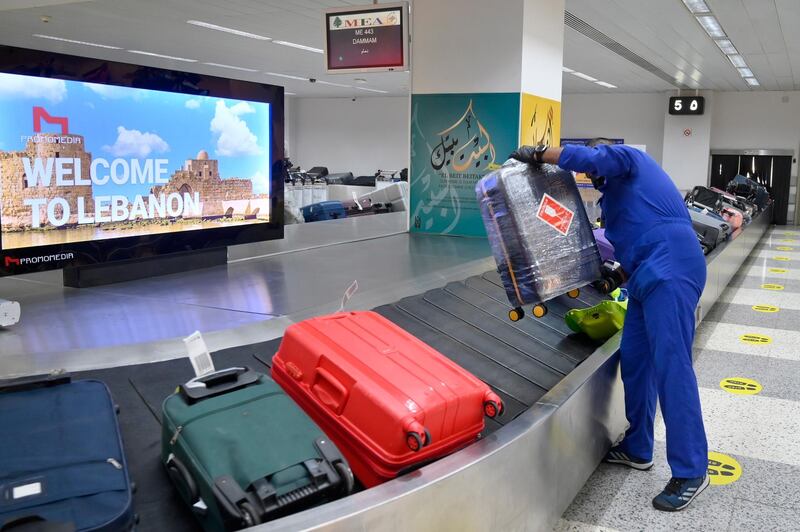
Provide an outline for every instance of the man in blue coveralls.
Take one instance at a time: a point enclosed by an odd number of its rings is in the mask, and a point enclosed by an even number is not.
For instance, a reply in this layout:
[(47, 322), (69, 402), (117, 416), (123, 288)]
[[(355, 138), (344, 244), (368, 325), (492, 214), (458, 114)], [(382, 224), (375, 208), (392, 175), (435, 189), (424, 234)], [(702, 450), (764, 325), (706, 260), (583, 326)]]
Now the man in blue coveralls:
[(588, 146), (538, 147), (522, 146), (510, 156), (528, 164), (552, 163), (570, 171), (585, 172), (603, 195), (600, 202), (605, 223), (605, 235), (615, 248), (615, 255), (628, 277), (629, 302), (620, 349), (621, 372), (624, 385), (626, 414), (630, 425), (623, 440), (609, 451), (604, 461), (647, 471), (653, 466), (654, 418), (658, 398), (666, 427), (667, 457), (673, 476), (663, 491), (653, 499), (654, 508), (668, 512), (684, 509), (709, 483), (707, 473), (707, 445), (696, 378), (692, 365), (692, 349), (695, 327), (695, 310), (706, 281), (706, 263), (680, 192), (660, 166), (644, 152), (624, 145), (611, 145), (598, 138)]

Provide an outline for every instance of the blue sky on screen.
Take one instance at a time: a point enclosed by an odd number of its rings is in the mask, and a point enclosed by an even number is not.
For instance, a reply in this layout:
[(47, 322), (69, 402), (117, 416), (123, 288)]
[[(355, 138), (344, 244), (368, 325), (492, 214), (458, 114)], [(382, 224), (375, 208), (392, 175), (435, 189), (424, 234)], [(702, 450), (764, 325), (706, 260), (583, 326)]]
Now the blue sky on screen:
[[(252, 180), (254, 193), (268, 193), (270, 166), (270, 129), (269, 104), (184, 94), (0, 73), (0, 151), (15, 151), (24, 149), (24, 141), (19, 137), (33, 134), (32, 107), (41, 105), (52, 116), (69, 118), (70, 133), (84, 135), (87, 150), (93, 158), (152, 159), (163, 158), (169, 160), (169, 176), (183, 166), (185, 160), (195, 158), (200, 150), (207, 150), (210, 159), (218, 159), (221, 178), (246, 178)], [(137, 194), (147, 195), (151, 185), (110, 185), (94, 186), (94, 195), (122, 194), (130, 198)], [(42, 124), (42, 133), (60, 133), (58, 125)]]

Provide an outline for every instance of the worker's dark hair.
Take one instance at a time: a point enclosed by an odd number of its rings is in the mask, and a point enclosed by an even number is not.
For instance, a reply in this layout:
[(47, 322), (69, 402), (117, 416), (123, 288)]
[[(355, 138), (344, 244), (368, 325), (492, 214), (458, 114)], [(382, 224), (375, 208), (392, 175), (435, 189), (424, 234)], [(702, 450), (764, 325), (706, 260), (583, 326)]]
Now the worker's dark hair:
[(607, 138), (599, 137), (590, 140), (587, 144), (587, 146), (592, 147), (594, 147), (600, 145), (613, 145), (614, 143), (613, 141)]

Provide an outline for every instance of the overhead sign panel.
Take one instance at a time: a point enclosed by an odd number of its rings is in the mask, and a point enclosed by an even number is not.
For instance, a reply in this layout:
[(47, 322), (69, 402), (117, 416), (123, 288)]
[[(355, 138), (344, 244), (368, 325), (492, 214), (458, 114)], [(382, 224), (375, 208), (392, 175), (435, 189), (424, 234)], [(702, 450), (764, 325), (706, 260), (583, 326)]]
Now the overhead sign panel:
[(329, 73), (408, 70), (408, 6), (406, 2), (393, 4), (375, 4), (371, 6), (338, 8), (326, 11), (325, 16), (326, 46), (326, 68)]

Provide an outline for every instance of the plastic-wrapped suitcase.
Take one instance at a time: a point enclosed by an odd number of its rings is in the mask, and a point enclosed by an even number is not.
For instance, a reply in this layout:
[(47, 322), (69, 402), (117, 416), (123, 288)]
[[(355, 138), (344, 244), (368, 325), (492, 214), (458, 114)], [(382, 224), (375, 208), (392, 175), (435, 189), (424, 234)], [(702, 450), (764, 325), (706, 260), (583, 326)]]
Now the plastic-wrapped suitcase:
[(755, 193), (756, 182), (742, 175), (737, 175), (730, 181), (728, 183), (726, 187), (727, 191), (733, 194), (747, 198), (751, 198)]
[(616, 260), (614, 255), (615, 251), (613, 245), (609, 242), (605, 236), (605, 228), (595, 228), (593, 232), (600, 256), (602, 261), (611, 260)]
[(714, 248), (729, 237), (731, 233), (731, 227), (727, 222), (721, 221), (707, 213), (701, 212), (689, 207), (689, 212), (695, 232), (703, 237), (703, 243)]
[(30, 520), (43, 521), (37, 526), (61, 526), (72, 530), (114, 532), (133, 529), (136, 518), (133, 511), (131, 484), (119, 429), (115, 404), (105, 383), (93, 380), (71, 380), (68, 376), (36, 377), (0, 382), (0, 518), (0, 529), (11, 530), (14, 523)]
[(726, 191), (713, 187), (710, 189), (723, 195), (723, 207), (733, 208), (741, 213), (743, 217), (743, 222), (745, 226), (750, 223), (752, 219), (752, 214), (754, 211), (753, 206), (742, 198), (740, 198)]
[(483, 382), (423, 342), (375, 312), (347, 312), (306, 320), (289, 326), (273, 359), (272, 376), (323, 429), (343, 452), (358, 479), (367, 487), (371, 487), (430, 461), (455, 451), (475, 440), (484, 428), (484, 414), (494, 417), (502, 413), (503, 406), (500, 398)]
[(312, 420), (267, 376), (244, 367), (236, 367), (217, 371), (194, 379), (179, 387), (178, 391), (165, 400), (162, 407), (162, 462), (184, 501), (189, 505), (205, 531), (236, 530), (273, 519), (349, 493), (354, 482), (348, 465), (336, 447)]
[(572, 297), (577, 297), (579, 288), (601, 278), (601, 258), (573, 175), (553, 165), (532, 166), (510, 159), (499, 169), (488, 174), (477, 183), (476, 190), (483, 220), (495, 260), (509, 300), (514, 308), (508, 315), (514, 322), (524, 316), (522, 305), (535, 304), (533, 315), (540, 318), (546, 312), (545, 301), (566, 293)]
[(346, 211), (341, 201), (325, 201), (303, 207), (302, 212), (305, 222), (312, 222), (329, 220), (342, 218), (346, 218)]

